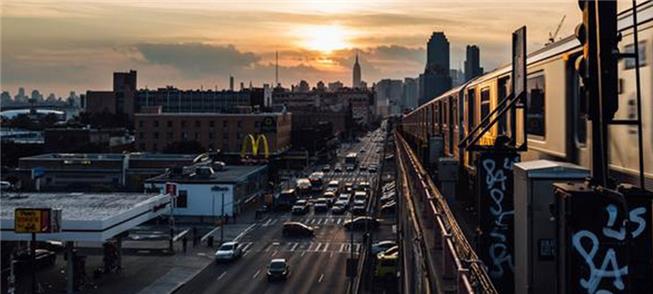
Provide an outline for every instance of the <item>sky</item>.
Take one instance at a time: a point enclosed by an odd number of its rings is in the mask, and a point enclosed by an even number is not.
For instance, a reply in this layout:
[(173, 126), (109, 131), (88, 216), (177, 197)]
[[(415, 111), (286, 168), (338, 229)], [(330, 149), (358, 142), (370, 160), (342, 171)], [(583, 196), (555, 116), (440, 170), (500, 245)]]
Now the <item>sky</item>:
[(171, 85), (181, 88), (227, 88), (230, 74), (239, 82), (259, 86), (265, 83), (274, 84), (275, 52), (279, 53), (279, 80), (285, 87), (306, 79), (312, 87), (319, 80), (326, 82), (338, 80), (350, 86), (355, 52), (359, 52), (363, 79), (370, 84), (384, 78), (400, 79), (417, 76), (424, 69), (426, 42), (433, 31), (444, 31), (450, 43), (452, 68), (462, 68), (467, 44), (477, 44), (481, 51), (481, 65), (488, 70), (507, 63), (510, 57), (511, 33), (522, 25), (528, 26), (528, 51), (541, 48), (566, 14), (558, 37), (569, 36), (581, 19), (576, 0), (479, 0), (463, 1), (441, 0), (379, 0), (375, 1), (347, 0), (275, 1), (225, 0), (56, 0), (2, 0), (0, 6), (0, 88), (14, 95), (21, 85), (28, 93), (37, 88), (45, 95), (52, 93), (65, 97), (71, 89), (81, 94), (87, 90), (109, 90), (112, 84), (112, 71), (138, 70), (138, 87), (151, 89)]

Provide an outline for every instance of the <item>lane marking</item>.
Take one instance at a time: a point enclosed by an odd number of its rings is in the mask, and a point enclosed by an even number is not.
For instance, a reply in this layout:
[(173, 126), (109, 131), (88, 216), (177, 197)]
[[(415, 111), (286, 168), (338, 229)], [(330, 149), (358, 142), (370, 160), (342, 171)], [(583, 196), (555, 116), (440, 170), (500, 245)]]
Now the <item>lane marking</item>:
[(295, 251), (296, 247), (297, 248), (299, 244), (298, 242), (295, 242), (293, 246), (291, 247), (290, 251)]
[(219, 280), (224, 277), (227, 272), (226, 271), (224, 272), (218, 276), (217, 280)]
[(305, 255), (307, 251), (302, 251), (301, 255), (299, 256), (304, 256)]
[(333, 257), (333, 253), (335, 252), (332, 252), (334, 251), (330, 252), (329, 258), (332, 258)]
[(340, 247), (339, 252), (343, 252), (343, 251), (345, 248), (347, 244), (346, 243), (342, 243)]
[(330, 244), (329, 243), (325, 243), (325, 245), (322, 251), (325, 252), (327, 252), (327, 250)]
[(278, 252), (276, 249), (271, 255), (271, 256), (275, 256)]
[(321, 274), (321, 275), (318, 280), (318, 283), (321, 283), (324, 278), (324, 274)]
[(260, 269), (256, 271), (256, 272), (252, 277), (252, 279), (255, 279), (257, 277), (261, 270)]

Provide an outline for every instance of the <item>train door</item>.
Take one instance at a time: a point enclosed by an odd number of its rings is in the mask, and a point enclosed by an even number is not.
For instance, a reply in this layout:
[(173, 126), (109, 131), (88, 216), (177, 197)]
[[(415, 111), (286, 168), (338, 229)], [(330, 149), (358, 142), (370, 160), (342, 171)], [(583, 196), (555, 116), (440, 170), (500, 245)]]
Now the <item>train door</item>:
[[(466, 113), (467, 119), (467, 135), (474, 129), (477, 124), (478, 120), (476, 116), (476, 95), (475, 90), (476, 89), (472, 88), (467, 91), (467, 109)], [(475, 165), (474, 162), (475, 157), (473, 152), (466, 152), (466, 164), (469, 169), (473, 170)]]
[(567, 149), (569, 151), (567, 160), (576, 164), (588, 167), (590, 166), (591, 155), (588, 146), (588, 137), (591, 133), (587, 131), (591, 128), (591, 123), (588, 119), (588, 100), (582, 95), (581, 88), (581, 83), (579, 75), (575, 68), (574, 61), (578, 58), (579, 53), (568, 59), (566, 66), (567, 95), (570, 97), (566, 100), (571, 104), (568, 120), (571, 122), (571, 136), (568, 136)]
[(459, 131), (458, 124), (458, 99), (456, 96), (452, 96), (449, 98), (451, 101), (450, 105), (451, 111), (450, 136), (450, 148), (452, 156), (456, 157), (458, 148), (456, 147), (458, 143), (458, 135)]
[[(508, 87), (510, 86), (510, 76), (499, 78), (498, 83), (498, 102), (502, 101), (507, 97), (507, 93), (510, 91)], [(508, 134), (508, 126), (507, 121), (511, 111), (508, 111), (499, 119), (498, 124), (498, 135), (504, 135)]]

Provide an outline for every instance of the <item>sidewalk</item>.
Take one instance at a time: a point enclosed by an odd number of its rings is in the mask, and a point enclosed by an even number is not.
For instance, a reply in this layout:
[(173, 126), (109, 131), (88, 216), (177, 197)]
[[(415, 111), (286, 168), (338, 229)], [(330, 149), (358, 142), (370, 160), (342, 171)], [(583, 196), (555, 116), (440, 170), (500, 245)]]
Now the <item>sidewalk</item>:
[[(207, 247), (206, 243), (199, 243), (193, 248), (192, 235), (189, 235), (186, 252), (183, 252), (182, 240), (174, 243), (175, 254), (168, 254), (168, 240), (155, 240), (142, 242), (132, 241), (125, 241), (122, 262), (122, 270), (118, 273), (103, 274), (100, 278), (93, 278), (93, 273), (96, 268), (102, 267), (102, 257), (100, 248), (80, 248), (79, 254), (86, 257), (85, 269), (89, 284), (78, 292), (83, 293), (105, 294), (128, 293), (155, 293), (159, 294), (172, 293), (189, 281), (214, 262), (213, 255), (219, 244), (220, 227), (211, 233), (216, 237), (213, 248)], [(66, 285), (65, 272), (66, 264), (61, 254), (58, 254), (55, 265), (37, 272), (38, 279), (46, 293), (65, 293)], [(255, 224), (254, 215), (255, 208), (250, 208), (247, 212), (237, 217), (237, 222), (226, 224), (224, 228), (224, 237), (225, 241), (233, 240)], [(29, 293), (31, 282), (29, 275), (19, 278), (16, 293)], [(208, 229), (199, 235), (208, 233)]]

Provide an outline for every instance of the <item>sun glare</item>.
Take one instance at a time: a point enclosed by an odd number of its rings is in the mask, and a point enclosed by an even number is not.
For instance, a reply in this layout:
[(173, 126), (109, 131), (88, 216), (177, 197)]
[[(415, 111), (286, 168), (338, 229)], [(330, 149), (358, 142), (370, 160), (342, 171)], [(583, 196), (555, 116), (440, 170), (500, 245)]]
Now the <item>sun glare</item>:
[(304, 40), (304, 45), (310, 49), (325, 52), (346, 48), (348, 46), (347, 39), (347, 33), (342, 27), (335, 25), (328, 26), (312, 26), (302, 29), (302, 32)]

